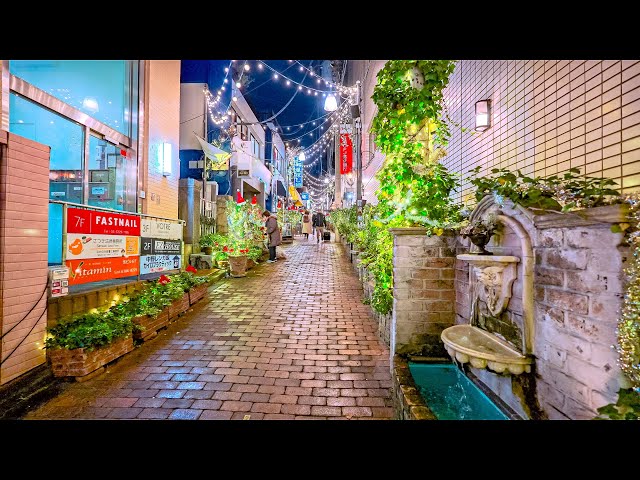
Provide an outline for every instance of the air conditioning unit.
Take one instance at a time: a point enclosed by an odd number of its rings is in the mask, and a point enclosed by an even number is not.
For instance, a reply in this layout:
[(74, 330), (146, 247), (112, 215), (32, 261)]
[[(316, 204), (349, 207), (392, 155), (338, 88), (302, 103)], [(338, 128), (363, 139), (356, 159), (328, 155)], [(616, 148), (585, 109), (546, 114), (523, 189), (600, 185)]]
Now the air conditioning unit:
[(218, 183), (214, 181), (206, 181), (205, 184), (204, 199), (208, 201), (215, 201), (218, 194)]

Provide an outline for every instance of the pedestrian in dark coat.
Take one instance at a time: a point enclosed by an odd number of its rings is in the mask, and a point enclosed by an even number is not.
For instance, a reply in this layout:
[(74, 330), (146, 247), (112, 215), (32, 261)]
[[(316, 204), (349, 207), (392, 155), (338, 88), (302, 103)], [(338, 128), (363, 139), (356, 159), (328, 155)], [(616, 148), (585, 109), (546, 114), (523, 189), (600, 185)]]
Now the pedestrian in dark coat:
[(276, 261), (276, 247), (281, 244), (282, 239), (279, 226), (276, 217), (271, 215), (271, 211), (265, 210), (262, 215), (265, 221), (265, 227), (268, 238), (269, 260), (266, 262), (272, 263)]

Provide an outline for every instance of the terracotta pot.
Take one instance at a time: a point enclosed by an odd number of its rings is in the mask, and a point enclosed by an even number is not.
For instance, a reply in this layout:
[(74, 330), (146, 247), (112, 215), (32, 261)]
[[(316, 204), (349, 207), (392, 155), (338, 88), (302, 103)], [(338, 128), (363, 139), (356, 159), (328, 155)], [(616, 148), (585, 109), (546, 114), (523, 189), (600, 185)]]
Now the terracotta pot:
[(229, 256), (230, 275), (233, 277), (242, 277), (246, 276), (247, 262), (248, 258), (245, 254), (240, 256)]
[(246, 269), (248, 270), (252, 268), (256, 265), (256, 263), (253, 259), (249, 258), (247, 258), (247, 262)]

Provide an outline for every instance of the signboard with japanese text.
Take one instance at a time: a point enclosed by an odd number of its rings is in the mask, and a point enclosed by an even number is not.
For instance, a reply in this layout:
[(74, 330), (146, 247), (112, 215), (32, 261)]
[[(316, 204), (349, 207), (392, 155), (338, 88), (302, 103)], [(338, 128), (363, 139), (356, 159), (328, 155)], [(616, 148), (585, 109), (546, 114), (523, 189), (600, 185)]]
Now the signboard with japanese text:
[(135, 276), (139, 274), (139, 256), (132, 256), (130, 257), (121, 257), (107, 258), (66, 260), (66, 265), (70, 268), (69, 285), (74, 285), (126, 277)]
[(293, 167), (294, 171), (294, 184), (295, 188), (299, 188), (303, 186), (303, 165), (301, 161), (298, 156), (294, 156), (294, 163)]
[(141, 221), (141, 236), (143, 237), (163, 239), (177, 239), (181, 240), (183, 237), (183, 227), (181, 223), (173, 222), (166, 220), (150, 218), (143, 218)]
[(135, 256), (140, 254), (140, 248), (139, 237), (108, 235), (88, 235), (69, 233), (67, 235), (67, 244), (66, 259), (110, 258), (111, 257)]
[(340, 163), (340, 173), (345, 175), (353, 171), (353, 145), (351, 135), (351, 125), (347, 124), (342, 124), (340, 130), (340, 141), (339, 145)]
[(140, 277), (143, 279), (152, 278), (160, 275), (180, 268), (182, 258), (181, 255), (176, 255), (169, 254), (165, 255), (146, 255), (141, 257), (140, 266)]
[(140, 218), (134, 215), (120, 214), (102, 211), (73, 208), (67, 208), (67, 233), (91, 234), (133, 236), (140, 236)]

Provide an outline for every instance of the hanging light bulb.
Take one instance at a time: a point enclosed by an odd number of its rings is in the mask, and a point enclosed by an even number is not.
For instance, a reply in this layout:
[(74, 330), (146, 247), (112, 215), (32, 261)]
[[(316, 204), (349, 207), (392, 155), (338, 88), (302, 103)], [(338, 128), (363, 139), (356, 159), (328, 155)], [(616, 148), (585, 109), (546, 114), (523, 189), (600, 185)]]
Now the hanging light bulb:
[(299, 159), (300, 161), (304, 161), (306, 160), (306, 156), (304, 152), (301, 152), (299, 155)]
[(225, 73), (228, 72), (229, 72), (229, 68), (227, 67), (224, 68)]
[(250, 70), (250, 66), (247, 62), (244, 66), (244, 70), (247, 71), (249, 71)]
[(237, 88), (241, 88), (241, 86), (242, 86), (240, 82), (238, 82), (240, 81), (236, 82), (236, 86)]
[(260, 61), (258, 64), (258, 69), (261, 70), (263, 69), (263, 65)]
[(326, 97), (324, 105), (324, 110), (329, 112), (337, 110), (337, 102), (335, 96), (332, 94), (330, 94)]
[(276, 73), (274, 73), (273, 77), (274, 79), (278, 79), (278, 74)]
[(233, 95), (232, 99), (235, 103), (236, 102), (238, 101), (238, 97), (234, 96)]

